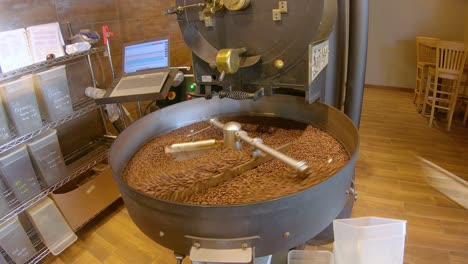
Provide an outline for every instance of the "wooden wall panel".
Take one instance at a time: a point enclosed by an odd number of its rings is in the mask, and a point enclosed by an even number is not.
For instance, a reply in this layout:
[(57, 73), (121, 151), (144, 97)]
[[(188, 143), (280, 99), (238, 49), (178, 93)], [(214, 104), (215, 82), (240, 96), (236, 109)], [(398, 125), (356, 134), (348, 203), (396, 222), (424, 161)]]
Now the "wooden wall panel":
[(57, 21), (57, 15), (56, 11), (55, 0), (0, 0), (0, 31), (6, 31), (38, 24), (43, 24)]
[(118, 11), (114, 0), (82, 0), (78, 1), (74, 0), (56, 0), (56, 7), (58, 19), (60, 23), (70, 22), (73, 24), (82, 24), (84, 25), (99, 22), (118, 20)]
[(126, 19), (146, 19), (161, 15), (161, 9), (159, 1), (151, 0), (137, 0), (139, 1), (131, 0), (115, 0), (118, 9), (119, 15), (119, 19), (125, 20)]

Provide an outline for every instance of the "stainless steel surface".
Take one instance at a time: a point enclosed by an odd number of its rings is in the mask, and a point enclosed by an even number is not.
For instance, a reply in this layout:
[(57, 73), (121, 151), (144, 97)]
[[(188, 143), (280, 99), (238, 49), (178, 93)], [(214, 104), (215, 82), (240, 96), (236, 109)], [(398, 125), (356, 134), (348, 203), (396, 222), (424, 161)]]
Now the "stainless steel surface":
[(295, 170), (298, 174), (306, 174), (309, 168), (306, 162), (302, 161), (298, 161), (264, 144), (263, 145), (263, 141), (256, 138), (252, 138), (244, 131), (236, 132), (236, 136), (243, 141), (249, 144), (265, 153), (286, 164)]
[(109, 61), (110, 67), (112, 78), (113, 79), (117, 78), (116, 77), (115, 70), (114, 70), (112, 57), (110, 45), (110, 35), (108, 35), (108, 38), (106, 46), (108, 59)]
[(355, 201), (358, 199), (358, 194), (356, 190), (355, 191), (354, 187), (351, 186), (347, 192), (347, 194), (353, 197)]
[(235, 149), (239, 149), (239, 141), (245, 142), (257, 149), (288, 165), (300, 174), (304, 174), (309, 170), (307, 163), (303, 161), (298, 161), (288, 156), (283, 153), (272, 148), (264, 144), (262, 139), (258, 138), (251, 138), (246, 131), (241, 130), (241, 124), (237, 122), (229, 122), (225, 124), (221, 123), (216, 119), (210, 119), (210, 123), (216, 127), (223, 130), (223, 139), (225, 148)]
[[(184, 159), (189, 159), (184, 156), (191, 154), (189, 153), (201, 154), (198, 152), (206, 150), (206, 151), (223, 146), (223, 142), (219, 142), (214, 139), (205, 139), (207, 140), (202, 140), (190, 142), (173, 144), (165, 147), (165, 153), (170, 154), (177, 160), (181, 160), (180, 158), (176, 158), (180, 155)], [(192, 158), (196, 156), (195, 154)]]
[(368, 0), (354, 0), (350, 2), (349, 49), (348, 74), (347, 78), (346, 97), (344, 108), (345, 112), (353, 121), (356, 127), (359, 127), (362, 108), (367, 57), (368, 37), (368, 22), (369, 4)]
[[(256, 101), (240, 101), (220, 99), (215, 97), (211, 100), (197, 99), (170, 106), (148, 115), (134, 123), (123, 132), (112, 145), (109, 160), (113, 176), (119, 187), (131, 218), (142, 231), (156, 242), (180, 254), (188, 254), (194, 242), (186, 236), (223, 240), (258, 236), (255, 247), (256, 257), (264, 256), (302, 244), (326, 228), (341, 211), (348, 200), (347, 191), (351, 185), (359, 144), (358, 133), (351, 120), (335, 109), (321, 103), (308, 104), (300, 97), (281, 95), (269, 96)], [(257, 203), (223, 206), (199, 206), (170, 202), (146, 195), (129, 186), (120, 178), (127, 163), (140, 148), (153, 137), (159, 136), (191, 123), (214, 118), (241, 115), (281, 117), (311, 124), (328, 132), (341, 142), (350, 155), (350, 161), (333, 176), (318, 185), (292, 195)], [(285, 239), (284, 232), (289, 232), (290, 236)]]
[(90, 72), (93, 84), (93, 87), (97, 87), (97, 84), (93, 69), (91, 58), (89, 53), (86, 57), (88, 64), (88, 65)]
[(104, 109), (104, 107), (106, 106), (103, 105), (99, 106), (99, 111), (101, 120), (104, 127), (105, 133), (105, 135), (109, 135), (110, 137), (111, 133), (110, 130), (109, 130), (107, 122), (107, 118), (105, 114)]
[(235, 149), (239, 149), (238, 139), (237, 138), (236, 133), (241, 130), (241, 124), (237, 122), (229, 122), (224, 125), (222, 129), (223, 131), (223, 135), (224, 147), (226, 148)]
[(214, 126), (220, 129), (223, 129), (224, 128), (224, 124), (219, 121), (218, 119), (214, 118), (212, 119), (210, 119), (210, 123)]
[(238, 141), (239, 141), (236, 135), (236, 132), (240, 131), (242, 125), (236, 122), (230, 122), (226, 124), (225, 124), (221, 122), (217, 119), (214, 118), (209, 120), (211, 124), (219, 129), (223, 130), (223, 139), (224, 147), (226, 148), (239, 150), (240, 149), (240, 145)]
[(226, 71), (222, 71), (219, 76), (219, 80), (220, 82), (224, 81), (224, 80), (226, 76)]
[(190, 130), (192, 131), (189, 132), (191, 133), (186, 136), (188, 137), (192, 137), (210, 128), (210, 126), (208, 126), (204, 128), (197, 131)]
[(137, 107), (139, 118), (143, 117), (142, 109), (141, 104), (141, 102), (139, 101), (136, 102), (137, 106)]
[[(100, 142), (93, 142), (71, 154), (64, 158), (66, 161), (73, 158), (84, 156), (66, 167), (69, 173), (68, 176), (51, 186), (45, 186), (39, 194), (25, 202), (20, 203), (17, 199), (13, 198), (9, 201), (11, 210), (7, 214), (0, 216), (0, 225), (6, 222), (16, 215), (20, 214), (53, 191), (59, 188), (74, 178), (93, 167), (100, 162), (106, 159), (108, 154), (109, 146), (102, 143), (108, 141), (104, 141)], [(9, 191), (5, 193), (5, 197), (9, 197), (14, 194)]]
[(174, 66), (169, 68), (173, 69), (177, 69), (182, 70), (189, 71), (193, 68), (190, 66)]
[(187, 235), (186, 238), (191, 240), (193, 246), (197, 248), (214, 249), (235, 249), (246, 248), (250, 247), (251, 248), (255, 247), (257, 242), (260, 238), (259, 236), (243, 237), (231, 239), (221, 239), (201, 237)]
[(82, 58), (88, 55), (103, 52), (105, 47), (99, 47), (97, 48), (93, 48), (87, 51), (75, 53), (70, 55), (67, 55), (42, 62), (34, 64), (28, 66), (4, 73), (0, 73), (0, 82), (2, 82), (12, 78), (17, 77), (23, 76), (31, 73), (46, 69), (52, 66), (65, 63), (75, 59)]
[(124, 128), (127, 128), (127, 122), (125, 116), (125, 112), (122, 104), (120, 103), (117, 104), (118, 108), (119, 117), (121, 121)]
[(24, 143), (33, 138), (43, 133), (51, 128), (55, 128), (64, 124), (72, 120), (82, 116), (93, 111), (98, 108), (93, 99), (85, 99), (87, 100), (81, 101), (73, 106), (74, 110), (72, 114), (54, 122), (50, 122), (46, 121), (41, 128), (27, 134), (21, 136), (17, 136), (8, 142), (0, 146), (0, 154), (14, 147)]

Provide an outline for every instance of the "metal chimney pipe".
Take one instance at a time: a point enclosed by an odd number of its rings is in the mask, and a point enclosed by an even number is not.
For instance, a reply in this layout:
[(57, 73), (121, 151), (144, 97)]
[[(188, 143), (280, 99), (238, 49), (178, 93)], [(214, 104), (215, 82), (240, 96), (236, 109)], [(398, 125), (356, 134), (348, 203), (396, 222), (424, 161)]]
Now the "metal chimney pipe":
[(350, 6), (349, 44), (348, 77), (347, 76), (346, 97), (344, 109), (345, 114), (350, 117), (357, 128), (359, 129), (362, 107), (367, 58), (368, 36), (368, 26), (369, 4), (369, 0), (353, 0), (349, 2)]
[(346, 33), (347, 31), (346, 0), (337, 0), (337, 5), (338, 9), (336, 22), (332, 33), (329, 38), (330, 44), (330, 61), (327, 67), (326, 90), (324, 102), (338, 109), (342, 107), (343, 90), (345, 82), (346, 62), (347, 48), (347, 42)]

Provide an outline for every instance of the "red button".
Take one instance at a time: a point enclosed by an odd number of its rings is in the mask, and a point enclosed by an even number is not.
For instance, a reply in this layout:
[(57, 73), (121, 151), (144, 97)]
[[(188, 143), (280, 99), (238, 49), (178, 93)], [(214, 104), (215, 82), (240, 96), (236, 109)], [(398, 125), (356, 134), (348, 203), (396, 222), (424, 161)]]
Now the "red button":
[(191, 100), (193, 97), (191, 95), (187, 95), (187, 100)]
[(176, 96), (176, 93), (172, 91), (171, 91), (167, 94), (167, 98), (170, 100), (174, 100)]

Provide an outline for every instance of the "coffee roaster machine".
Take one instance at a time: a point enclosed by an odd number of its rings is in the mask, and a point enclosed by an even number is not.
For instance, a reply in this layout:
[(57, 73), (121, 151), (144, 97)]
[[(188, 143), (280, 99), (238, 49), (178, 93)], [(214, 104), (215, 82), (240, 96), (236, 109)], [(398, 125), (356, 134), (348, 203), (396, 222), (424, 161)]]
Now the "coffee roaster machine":
[[(192, 261), (208, 262), (249, 263), (255, 258), (285, 251), (312, 239), (319, 240), (327, 235), (332, 220), (338, 217), (348, 217), (355, 197), (353, 186), (354, 170), (359, 148), (358, 130), (362, 101), (367, 45), (368, 0), (292, 0), (176, 0), (173, 8), (167, 10), (167, 14), (177, 17), (184, 40), (193, 52), (193, 70), (198, 89), (194, 92), (204, 97), (176, 104), (148, 115), (131, 125), (117, 138), (110, 152), (110, 165), (131, 218), (144, 233), (158, 243), (174, 251), (180, 263), (184, 256), (190, 256)], [(350, 155), (350, 161), (332, 177), (316, 186), (295, 194), (264, 202), (224, 206), (200, 206), (171, 202), (148, 196), (127, 185), (120, 177), (129, 159), (150, 139), (191, 123), (221, 117), (238, 115), (275, 116), (311, 124), (328, 132), (341, 142)]]

